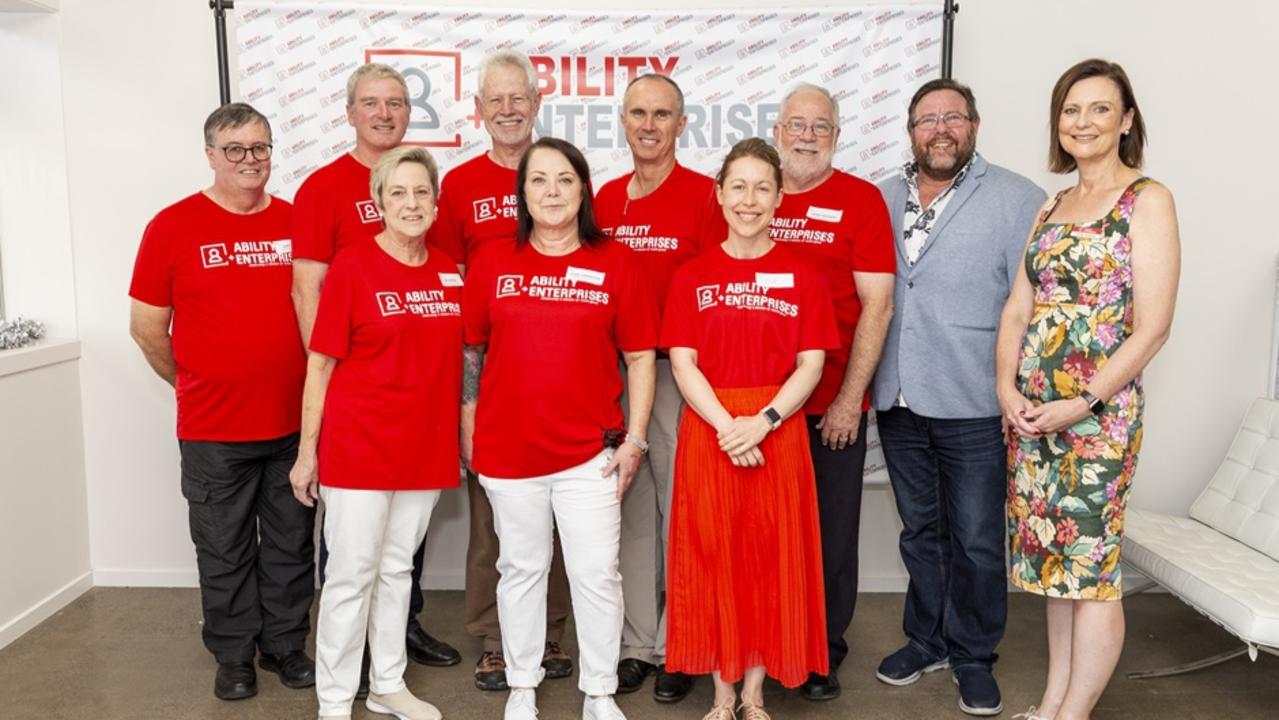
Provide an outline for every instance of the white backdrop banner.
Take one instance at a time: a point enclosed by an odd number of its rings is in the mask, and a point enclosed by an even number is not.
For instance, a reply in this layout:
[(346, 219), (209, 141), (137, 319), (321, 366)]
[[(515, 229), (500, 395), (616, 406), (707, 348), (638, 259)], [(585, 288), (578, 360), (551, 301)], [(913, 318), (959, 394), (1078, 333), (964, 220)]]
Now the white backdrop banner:
[[(905, 127), (907, 102), (919, 85), (940, 75), (942, 4), (842, 6), (828, 8), (626, 13), (547, 10), (531, 11), (237, 0), (234, 56), (238, 70), (238, 99), (251, 103), (271, 119), (276, 150), (270, 192), (289, 199), (309, 173), (353, 148), (354, 136), (345, 116), (345, 82), (350, 72), (367, 61), (383, 62), (397, 68), (408, 81), (413, 115), (405, 141), (430, 148), (444, 172), (489, 148), (489, 140), (475, 111), (476, 69), (487, 53), (509, 47), (529, 54), (544, 98), (534, 132), (569, 140), (585, 151), (596, 186), (631, 169), (630, 154), (618, 119), (622, 94), (629, 80), (642, 73), (663, 73), (678, 82), (685, 94), (688, 123), (679, 145), (680, 162), (701, 172), (713, 175), (729, 146), (748, 136), (770, 137), (786, 89), (803, 80), (829, 88), (839, 102), (842, 128), (834, 158), (835, 166), (872, 181), (892, 172), (911, 154)], [(874, 430), (867, 459), (867, 481), (883, 482), (886, 477)]]

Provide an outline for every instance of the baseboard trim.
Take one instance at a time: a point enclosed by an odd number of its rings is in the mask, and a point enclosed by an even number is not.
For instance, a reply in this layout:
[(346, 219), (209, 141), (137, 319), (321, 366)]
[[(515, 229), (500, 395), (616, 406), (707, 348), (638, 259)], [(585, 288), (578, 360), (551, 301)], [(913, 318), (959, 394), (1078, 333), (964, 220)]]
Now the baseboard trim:
[(86, 572), (43, 599), (0, 628), (0, 649), (2, 649), (65, 607), (93, 587), (94, 573)]
[(197, 570), (193, 569), (187, 570), (96, 570), (93, 574), (94, 585), (104, 587), (163, 587), (193, 588), (199, 586)]

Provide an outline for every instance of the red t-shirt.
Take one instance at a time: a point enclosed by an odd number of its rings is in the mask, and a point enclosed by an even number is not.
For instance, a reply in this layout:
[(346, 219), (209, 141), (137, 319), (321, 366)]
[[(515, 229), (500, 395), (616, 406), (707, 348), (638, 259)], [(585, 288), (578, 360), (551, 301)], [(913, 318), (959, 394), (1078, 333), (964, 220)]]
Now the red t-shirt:
[(319, 475), (321, 484), (333, 487), (384, 490), (417, 490), (451, 488), (459, 484), (459, 411), (461, 399), (462, 279), (455, 264), (440, 252), (431, 252), (424, 266), (408, 267), (386, 253), (376, 242), (361, 243), (337, 256), (325, 278), (310, 348), (338, 360), (328, 387), (319, 444)]
[(820, 273), (788, 247), (775, 245), (766, 255), (753, 259), (733, 259), (720, 246), (711, 249), (677, 269), (671, 285), (660, 337), (662, 348), (685, 347), (698, 351), (698, 368), (714, 388), (739, 388), (781, 385), (795, 371), (797, 354), (805, 350), (838, 348), (839, 340), (829, 291)]
[(442, 182), (437, 219), (428, 232), (427, 242), (441, 249), (458, 264), (469, 265), (474, 259), (477, 251), (495, 243), (502, 244), (513, 243), (517, 230), (516, 171), (497, 164), (485, 153), (458, 166), (446, 174)]
[(306, 361), (290, 296), (291, 276), (290, 203), (272, 196), (266, 209), (246, 216), (229, 212), (199, 192), (161, 211), (146, 228), (136, 260), (129, 296), (149, 305), (172, 308), (172, 350), (176, 363), (177, 435), (181, 440), (233, 442), (270, 440), (298, 431)]
[(561, 257), (544, 256), (531, 246), (497, 248), (482, 254), (468, 273), (465, 294), (465, 342), (472, 345), (488, 344), (479, 392), (474, 443), (474, 468), (483, 475), (509, 479), (542, 476), (579, 465), (604, 450), (604, 431), (625, 430), (619, 401), (622, 390), (618, 351), (639, 351), (656, 348), (658, 328), (655, 298), (638, 286), (639, 275), (629, 248), (607, 241), (595, 248), (583, 247)]
[(598, 225), (607, 233), (636, 252), (646, 285), (662, 306), (675, 269), (707, 247), (724, 241), (727, 236), (727, 226), (715, 192), (715, 184), (712, 179), (677, 164), (672, 172), (655, 191), (640, 199), (628, 199), (627, 187), (634, 173), (630, 173), (605, 184), (596, 195), (594, 208)]
[(295, 257), (331, 263), (338, 252), (359, 241), (378, 234), (382, 230), (381, 215), (370, 196), (370, 170), (348, 153), (311, 174), (302, 184), (294, 198), (293, 231)]
[[(784, 195), (770, 226), (770, 236), (775, 242), (786, 243), (825, 274), (833, 298), (840, 339), (839, 348), (828, 353), (821, 380), (803, 408), (806, 414), (823, 415), (842, 384), (861, 307), (852, 272), (895, 274), (895, 254), (890, 218), (881, 194), (874, 185), (837, 169), (830, 178), (808, 192)], [(870, 409), (868, 392), (861, 403), (863, 411)]]

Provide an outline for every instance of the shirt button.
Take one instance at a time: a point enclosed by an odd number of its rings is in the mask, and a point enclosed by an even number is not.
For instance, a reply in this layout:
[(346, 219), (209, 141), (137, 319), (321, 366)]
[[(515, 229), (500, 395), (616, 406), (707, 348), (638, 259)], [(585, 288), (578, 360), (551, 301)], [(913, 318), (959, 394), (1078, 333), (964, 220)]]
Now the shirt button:
[(913, 289), (914, 284), (913, 281), (908, 281), (907, 286), (909, 288)]

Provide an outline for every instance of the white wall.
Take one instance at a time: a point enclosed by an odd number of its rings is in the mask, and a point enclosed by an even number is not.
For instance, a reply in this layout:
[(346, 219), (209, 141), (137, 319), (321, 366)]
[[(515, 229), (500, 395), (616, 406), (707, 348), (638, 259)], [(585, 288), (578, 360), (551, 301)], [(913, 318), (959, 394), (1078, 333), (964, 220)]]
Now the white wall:
[[(1276, 244), (1263, 223), (1274, 151), (1265, 143), (1277, 109), (1262, 49), (1279, 17), (1279, 8), (1263, 2), (1167, 7), (1165, 3), (1079, 0), (1066, 6), (1003, 0), (964, 3), (957, 25), (956, 75), (974, 86), (984, 116), (979, 146), (990, 160), (1026, 174), (1053, 191), (1070, 181), (1044, 173), (1047, 97), (1054, 79), (1072, 62), (1096, 53), (1128, 67), (1151, 129), (1149, 172), (1171, 186), (1180, 203), (1186, 266), (1173, 338), (1147, 374), (1149, 399), (1146, 442), (1134, 501), (1143, 507), (1183, 511), (1212, 471), (1249, 399), (1264, 392)], [(128, 276), (140, 233), (153, 212), (208, 182), (198, 130), (217, 97), (211, 14), (203, 3), (67, 0), (62, 3), (62, 70), (77, 305), (84, 348), (82, 370), (92, 565), (101, 584), (190, 583), (195, 573), (179, 490), (171, 392), (148, 369), (126, 335)], [(886, 489), (870, 489), (866, 495), (862, 568), (869, 589), (901, 587), (894, 512)], [(429, 571), (434, 582), (455, 585), (461, 576), (466, 533), (459, 493), (438, 512)], [(724, 0), (706, 4), (732, 8), (744, 3)], [(664, 0), (654, 6), (686, 7), (688, 3)], [(528, 1), (493, 5), (528, 6)]]

